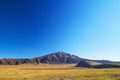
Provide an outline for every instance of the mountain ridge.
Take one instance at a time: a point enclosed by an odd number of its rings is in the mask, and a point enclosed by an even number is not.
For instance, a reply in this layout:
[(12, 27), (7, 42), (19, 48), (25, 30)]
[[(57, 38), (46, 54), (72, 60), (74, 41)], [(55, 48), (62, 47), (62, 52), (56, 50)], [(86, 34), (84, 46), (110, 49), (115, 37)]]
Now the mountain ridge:
[(0, 60), (0, 64), (3, 65), (12, 65), (27, 64), (38, 64), (42, 63), (49, 64), (75, 64), (79, 63), (79, 62), (84, 60), (85, 61), (91, 61), (95, 62), (93, 61), (105, 64), (120, 64), (120, 62), (119, 61), (115, 61), (103, 60), (93, 60), (81, 58), (75, 55), (67, 53), (62, 51), (57, 51), (59, 52), (55, 52), (41, 56), (37, 57), (29, 58), (1, 58)]
[(0, 64), (7, 65), (12, 65), (27, 64), (37, 64), (41, 63), (52, 64), (68, 64), (77, 63), (83, 58), (80, 58), (77, 56), (67, 53), (66, 53), (62, 51), (58, 51), (60, 52), (56, 52), (49, 54), (37, 57), (29, 58), (18, 58), (20, 59), (16, 58), (4, 58), (0, 59)]

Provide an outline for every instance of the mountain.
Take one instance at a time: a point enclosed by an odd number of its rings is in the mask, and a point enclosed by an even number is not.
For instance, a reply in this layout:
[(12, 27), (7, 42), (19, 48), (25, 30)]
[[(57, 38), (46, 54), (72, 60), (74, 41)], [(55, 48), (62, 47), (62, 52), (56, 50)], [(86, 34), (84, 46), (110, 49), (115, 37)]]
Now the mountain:
[(80, 63), (78, 62), (84, 59), (78, 57), (78, 56), (73, 55), (63, 52), (56, 52), (54, 53), (53, 53), (39, 57), (30, 58), (22, 59), (16, 59), (8, 58), (0, 59), (0, 64), (7, 65), (11, 65), (26, 64), (37, 64), (42, 63), (57, 64), (67, 64), (65, 63), (69, 64), (76, 63)]
[(80, 58), (77, 56), (73, 55), (63, 52), (57, 52), (43, 56), (34, 58), (32, 59), (36, 59), (38, 62), (45, 63), (56, 64), (67, 63), (71, 64), (72, 63), (77, 63), (81, 60), (83, 59), (81, 58)]
[[(44, 63), (48, 64), (46, 63), (51, 64), (74, 64), (79, 63), (79, 65), (81, 61), (86, 61), (85, 64), (88, 65), (86, 64), (91, 63), (94, 64), (92, 63), (96, 64), (94, 63), (109, 64), (113, 64), (111, 65), (115, 64), (114, 65), (120, 64), (120, 62), (111, 61), (105, 60), (93, 60), (81, 58), (77, 56), (67, 53), (60, 51), (58, 52), (56, 52), (42, 56), (38, 57), (28, 58), (23, 59), (13, 58), (4, 58), (0, 59), (0, 64), (3, 65), (12, 65), (27, 64), (37, 64)], [(88, 64), (90, 65), (92, 64)]]

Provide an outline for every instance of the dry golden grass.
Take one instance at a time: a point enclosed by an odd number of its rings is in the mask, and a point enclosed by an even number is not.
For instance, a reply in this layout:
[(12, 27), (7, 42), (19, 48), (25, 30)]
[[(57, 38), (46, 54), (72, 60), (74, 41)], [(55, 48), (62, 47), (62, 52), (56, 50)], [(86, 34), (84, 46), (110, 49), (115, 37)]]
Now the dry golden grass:
[(45, 64), (42, 64), (38, 65), (20, 65), (16, 66), (12, 65), (11, 66), (5, 65), (1, 65), (0, 68), (0, 80), (120, 80), (120, 69), (115, 68), (101, 69), (95, 69), (79, 68), (74, 68), (75, 64), (71, 64), (70, 66), (70, 64), (52, 65)]

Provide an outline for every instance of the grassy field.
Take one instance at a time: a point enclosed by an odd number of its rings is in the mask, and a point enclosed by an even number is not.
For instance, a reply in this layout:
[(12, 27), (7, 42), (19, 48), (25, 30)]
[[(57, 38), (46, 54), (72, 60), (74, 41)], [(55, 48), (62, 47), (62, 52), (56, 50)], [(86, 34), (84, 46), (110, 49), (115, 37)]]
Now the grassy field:
[(95, 69), (79, 68), (74, 68), (75, 64), (71, 64), (70, 66), (70, 64), (54, 65), (41, 64), (39, 65), (20, 65), (16, 66), (12, 65), (10, 66), (6, 65), (5, 67), (5, 65), (1, 65), (0, 68), (0, 80), (120, 80), (120, 69), (111, 68), (107, 69)]

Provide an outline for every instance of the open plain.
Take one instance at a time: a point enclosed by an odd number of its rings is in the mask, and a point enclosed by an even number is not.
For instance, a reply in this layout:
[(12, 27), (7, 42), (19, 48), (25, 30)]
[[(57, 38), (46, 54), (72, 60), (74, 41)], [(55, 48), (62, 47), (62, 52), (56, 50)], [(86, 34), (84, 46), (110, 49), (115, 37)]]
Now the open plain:
[(0, 65), (0, 80), (120, 80), (120, 69), (118, 68), (113, 68), (97, 69), (87, 68), (83, 68), (73, 67), (77, 64), (55, 64), (57, 65), (44, 64), (34, 65), (29, 64), (25, 65)]

